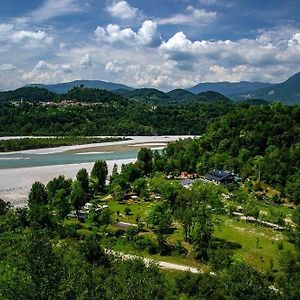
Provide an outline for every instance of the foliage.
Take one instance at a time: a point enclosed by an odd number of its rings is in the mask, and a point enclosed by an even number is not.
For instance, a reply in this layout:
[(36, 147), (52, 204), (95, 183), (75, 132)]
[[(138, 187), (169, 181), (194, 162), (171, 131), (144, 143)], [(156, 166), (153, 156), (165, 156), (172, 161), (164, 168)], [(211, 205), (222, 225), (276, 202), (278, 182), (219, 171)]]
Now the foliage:
[(91, 176), (95, 178), (96, 182), (95, 187), (95, 191), (98, 192), (104, 192), (104, 189), (106, 185), (106, 181), (108, 174), (108, 169), (106, 161), (96, 161), (93, 167), (91, 174)]

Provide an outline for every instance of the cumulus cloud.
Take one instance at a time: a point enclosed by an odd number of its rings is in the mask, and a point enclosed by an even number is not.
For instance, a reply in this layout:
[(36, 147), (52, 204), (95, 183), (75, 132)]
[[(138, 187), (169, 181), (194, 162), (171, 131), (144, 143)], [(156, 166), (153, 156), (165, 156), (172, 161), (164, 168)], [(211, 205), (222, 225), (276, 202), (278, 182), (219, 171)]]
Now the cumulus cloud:
[(99, 41), (105, 42), (113, 44), (114, 43), (121, 43), (129, 45), (138, 45), (152, 47), (158, 47), (161, 43), (161, 37), (159, 32), (157, 28), (157, 24), (154, 22), (146, 19), (143, 23), (140, 29), (136, 32), (129, 28), (121, 29), (119, 25), (110, 24), (105, 28), (98, 26), (94, 32), (95, 38)]
[(181, 13), (174, 15), (170, 17), (157, 19), (157, 23), (160, 25), (176, 25), (180, 24), (185, 25), (193, 25), (197, 24), (198, 26), (202, 25), (202, 26), (207, 24), (215, 20), (217, 16), (217, 12), (211, 12), (204, 9), (199, 9), (192, 6), (188, 6), (186, 9), (186, 13), (185, 14)]
[(92, 61), (89, 55), (90, 54), (86, 54), (81, 58), (80, 63), (80, 67), (85, 68), (91, 67), (92, 65)]
[(40, 22), (56, 17), (70, 14), (75, 13), (81, 12), (85, 9), (80, 5), (80, 1), (76, 0), (46, 0), (44, 4), (42, 6), (35, 10), (30, 14), (31, 18), (34, 22)]
[(115, 61), (111, 61), (106, 64), (105, 67), (106, 72), (116, 74), (123, 72), (124, 72), (125, 68), (127, 63), (125, 61), (113, 60)]
[(64, 81), (66, 77), (66, 74), (69, 74), (73, 72), (73, 66), (69, 64), (54, 64), (48, 63), (42, 60), (41, 59), (34, 67), (30, 72), (25, 72), (22, 76), (22, 80), (27, 81), (25, 82), (44, 83), (53, 83), (57, 82)]
[(40, 30), (35, 32), (36, 31), (20, 30), (22, 31), (17, 31), (12, 34), (10, 38), (12, 41), (16, 43), (23, 42), (26, 48), (30, 48), (39, 46), (43, 46), (43, 44), (51, 44), (53, 41), (53, 37), (49, 36), (45, 31)]
[(4, 42), (6, 47), (15, 44), (20, 44), (21, 47), (30, 49), (35, 48), (40, 48), (44, 46), (48, 46), (52, 44), (54, 40), (53, 37), (43, 30), (39, 30), (35, 31), (28, 26), (24, 20), (22, 23), (21, 19), (15, 19), (10, 23), (4, 23), (0, 24), (0, 41)]
[(128, 2), (123, 0), (121, 1), (115, 1), (111, 2), (107, 5), (106, 9), (109, 14), (115, 18), (124, 19), (132, 19), (138, 16), (139, 12), (139, 11), (137, 8), (130, 6)]
[(284, 61), (287, 62), (294, 63), (300, 60), (300, 58), (296, 54), (300, 54), (300, 48), (297, 42), (297, 34), (292, 37), (292, 39), (286, 38), (283, 48), (282, 41), (276, 43), (275, 41), (267, 42), (265, 38), (249, 39), (244, 39), (237, 41), (225, 40), (209, 41), (205, 40), (199, 41), (190, 41), (183, 32), (178, 32), (166, 42), (161, 45), (160, 49), (166, 58), (177, 61), (192, 60), (195, 62), (204, 61), (208, 62), (211, 61), (222, 66), (245, 65), (259, 66), (277, 64)]

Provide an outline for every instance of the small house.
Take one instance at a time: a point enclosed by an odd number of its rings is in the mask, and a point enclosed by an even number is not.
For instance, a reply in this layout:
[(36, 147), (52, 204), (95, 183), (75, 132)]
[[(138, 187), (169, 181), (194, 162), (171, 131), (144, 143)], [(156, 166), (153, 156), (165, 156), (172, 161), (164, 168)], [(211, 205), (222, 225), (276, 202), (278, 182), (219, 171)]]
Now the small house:
[(210, 172), (205, 175), (205, 179), (209, 181), (213, 182), (217, 184), (226, 184), (231, 183), (235, 181), (235, 175), (232, 173), (227, 171), (219, 170), (215, 170), (211, 172)]

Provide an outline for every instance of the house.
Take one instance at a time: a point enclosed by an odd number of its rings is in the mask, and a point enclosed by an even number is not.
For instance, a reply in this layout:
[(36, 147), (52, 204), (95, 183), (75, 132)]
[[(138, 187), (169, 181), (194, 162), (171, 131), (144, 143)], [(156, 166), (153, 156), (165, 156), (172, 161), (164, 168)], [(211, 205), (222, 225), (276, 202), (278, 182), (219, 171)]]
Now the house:
[(232, 173), (227, 171), (219, 170), (215, 170), (211, 172), (210, 172), (205, 175), (205, 179), (209, 181), (213, 182), (217, 184), (226, 184), (231, 183), (235, 181), (235, 175)]

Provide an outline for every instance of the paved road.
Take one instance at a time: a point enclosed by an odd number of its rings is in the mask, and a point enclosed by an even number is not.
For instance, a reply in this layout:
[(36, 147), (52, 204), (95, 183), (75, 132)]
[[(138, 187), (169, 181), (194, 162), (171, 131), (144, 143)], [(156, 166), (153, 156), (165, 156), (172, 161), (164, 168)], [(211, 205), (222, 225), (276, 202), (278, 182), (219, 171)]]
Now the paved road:
[(196, 268), (178, 264), (170, 263), (162, 261), (153, 260), (153, 259), (144, 258), (139, 256), (126, 254), (121, 252), (117, 252), (112, 250), (104, 249), (107, 254), (116, 256), (126, 260), (141, 259), (144, 261), (145, 265), (151, 265), (149, 264), (153, 263), (157, 264), (160, 267), (164, 269), (176, 270), (181, 271), (188, 271), (197, 274), (202, 272)]

